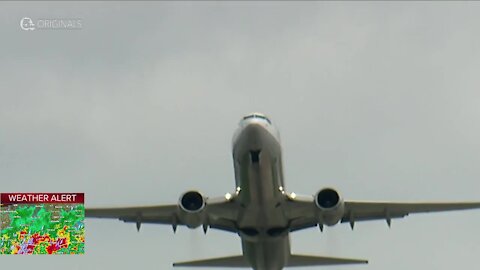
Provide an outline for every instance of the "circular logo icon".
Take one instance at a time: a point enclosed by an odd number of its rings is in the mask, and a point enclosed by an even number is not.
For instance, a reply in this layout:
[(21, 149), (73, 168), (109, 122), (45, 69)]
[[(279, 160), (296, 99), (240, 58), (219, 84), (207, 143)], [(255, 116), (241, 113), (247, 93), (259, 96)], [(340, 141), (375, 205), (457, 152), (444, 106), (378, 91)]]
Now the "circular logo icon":
[(31, 31), (35, 30), (35, 25), (32, 20), (31, 18), (25, 17), (21, 19), (20, 24), (21, 29), (25, 30), (26, 31)]

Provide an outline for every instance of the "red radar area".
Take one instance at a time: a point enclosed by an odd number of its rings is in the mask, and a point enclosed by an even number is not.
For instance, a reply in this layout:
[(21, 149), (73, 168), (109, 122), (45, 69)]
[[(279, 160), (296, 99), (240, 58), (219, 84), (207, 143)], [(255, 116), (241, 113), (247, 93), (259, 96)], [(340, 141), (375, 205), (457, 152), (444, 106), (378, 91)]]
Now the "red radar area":
[(83, 254), (85, 241), (84, 230), (84, 219), (85, 215), (84, 200), (84, 193), (0, 193), (0, 254)]

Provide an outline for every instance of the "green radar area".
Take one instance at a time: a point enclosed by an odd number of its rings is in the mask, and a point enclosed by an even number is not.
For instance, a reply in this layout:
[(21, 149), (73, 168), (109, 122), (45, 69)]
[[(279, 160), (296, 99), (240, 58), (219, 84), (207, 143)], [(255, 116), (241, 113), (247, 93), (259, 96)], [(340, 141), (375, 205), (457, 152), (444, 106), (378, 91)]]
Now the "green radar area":
[(85, 238), (84, 219), (85, 215), (84, 200), (84, 193), (0, 193), (0, 255), (9, 254), (84, 254)]

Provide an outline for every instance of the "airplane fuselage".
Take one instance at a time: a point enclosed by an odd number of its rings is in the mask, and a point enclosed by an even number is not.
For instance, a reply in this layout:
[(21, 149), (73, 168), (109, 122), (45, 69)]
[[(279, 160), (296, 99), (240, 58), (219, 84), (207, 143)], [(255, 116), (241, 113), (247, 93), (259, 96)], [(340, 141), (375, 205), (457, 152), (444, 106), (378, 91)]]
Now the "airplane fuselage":
[(284, 200), (284, 183), (282, 167), (281, 148), (278, 132), (272, 124), (267, 119), (251, 117), (242, 120), (239, 128), (233, 137), (233, 155), (237, 196), (242, 209), (239, 214), (238, 221), (239, 233), (241, 237), (243, 253), (246, 259), (255, 270), (280, 270), (286, 265), (290, 252), (290, 244), (288, 232), (288, 222), (281, 207)]

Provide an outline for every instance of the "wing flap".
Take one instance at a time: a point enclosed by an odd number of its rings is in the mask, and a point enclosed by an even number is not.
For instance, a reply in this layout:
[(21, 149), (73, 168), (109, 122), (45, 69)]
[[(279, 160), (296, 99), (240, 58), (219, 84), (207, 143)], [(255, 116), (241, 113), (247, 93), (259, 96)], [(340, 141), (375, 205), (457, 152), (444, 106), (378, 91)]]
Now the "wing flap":
[(215, 258), (201, 260), (181, 262), (175, 263), (172, 265), (175, 267), (180, 267), (178, 266), (185, 267), (223, 267), (246, 268), (250, 268), (250, 265), (247, 263), (242, 255), (238, 255), (240, 256), (235, 256)]
[(357, 264), (367, 264), (369, 260), (355, 259), (346, 258), (330, 257), (317, 256), (299, 255), (291, 255), (288, 262), (287, 266), (292, 267), (309, 266), (334, 265)]

